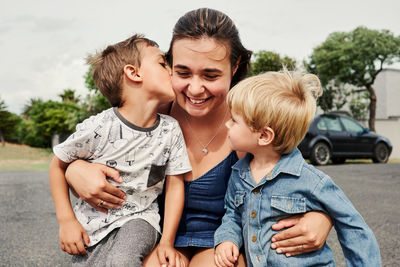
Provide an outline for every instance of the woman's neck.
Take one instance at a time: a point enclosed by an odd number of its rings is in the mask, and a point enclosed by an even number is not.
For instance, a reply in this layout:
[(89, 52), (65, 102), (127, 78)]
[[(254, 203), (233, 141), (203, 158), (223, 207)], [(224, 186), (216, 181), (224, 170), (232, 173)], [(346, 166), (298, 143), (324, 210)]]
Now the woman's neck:
[[(175, 102), (172, 107), (171, 114), (179, 123), (183, 133), (190, 161), (192, 165), (192, 172), (185, 174), (184, 176), (186, 180), (190, 181), (199, 177), (214, 167), (225, 158), (232, 151), (227, 138), (227, 129), (225, 126), (226, 121), (231, 117), (229, 113), (224, 114), (226, 105), (214, 112), (214, 116), (207, 116), (197, 117), (191, 116), (184, 110)], [(204, 152), (204, 148), (206, 148), (206, 152)]]
[(206, 128), (215, 129), (221, 125), (221, 123), (225, 124), (225, 122), (229, 120), (230, 116), (229, 111), (226, 104), (224, 103), (214, 110), (203, 116), (192, 116), (188, 114), (186, 110), (182, 109), (175, 101), (172, 106), (171, 112), (171, 116), (172, 116), (179, 121), (185, 121), (189, 123), (191, 127), (196, 128), (200, 128), (204, 129), (206, 125)]

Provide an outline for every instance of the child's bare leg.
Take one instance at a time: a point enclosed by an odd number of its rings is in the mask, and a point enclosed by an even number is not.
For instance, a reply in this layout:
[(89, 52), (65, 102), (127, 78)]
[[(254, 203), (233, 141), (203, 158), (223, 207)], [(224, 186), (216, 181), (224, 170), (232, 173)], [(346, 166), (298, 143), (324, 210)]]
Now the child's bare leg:
[[(214, 249), (212, 248), (205, 248), (203, 249), (198, 249), (191, 259), (189, 267), (198, 267), (209, 266), (211, 267), (216, 266), (214, 260)], [(241, 252), (241, 254), (239, 254), (238, 263), (234, 266), (241, 267), (246, 267), (246, 261), (244, 256)]]

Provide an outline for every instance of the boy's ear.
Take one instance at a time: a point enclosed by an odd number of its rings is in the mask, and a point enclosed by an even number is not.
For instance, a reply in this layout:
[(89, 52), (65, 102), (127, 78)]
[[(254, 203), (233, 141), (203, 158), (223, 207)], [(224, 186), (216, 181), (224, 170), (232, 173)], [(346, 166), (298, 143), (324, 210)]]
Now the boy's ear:
[(258, 140), (258, 144), (261, 146), (264, 146), (269, 145), (273, 142), (275, 135), (274, 131), (272, 128), (268, 127), (262, 130)]
[(135, 82), (142, 82), (142, 79), (138, 73), (138, 68), (132, 65), (129, 64), (124, 66), (124, 74), (131, 80)]

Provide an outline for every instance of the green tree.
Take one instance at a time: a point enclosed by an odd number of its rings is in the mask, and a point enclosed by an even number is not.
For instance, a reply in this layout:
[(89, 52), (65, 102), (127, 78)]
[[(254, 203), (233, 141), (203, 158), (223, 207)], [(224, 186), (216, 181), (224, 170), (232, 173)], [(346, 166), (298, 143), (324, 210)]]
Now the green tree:
[(95, 84), (93, 80), (92, 70), (93, 70), (92, 66), (91, 66), (84, 76), (85, 80), (85, 84), (89, 91), (89, 93), (86, 97), (85, 101), (83, 102), (82, 107), (87, 113), (87, 117), (91, 115), (94, 115), (100, 112), (109, 108), (110, 108), (110, 104), (109, 103), (106, 99), (101, 93)]
[(365, 120), (367, 117), (367, 110), (369, 102), (369, 92), (367, 91), (363, 91), (362, 93), (358, 93), (352, 94), (351, 101), (350, 99), (349, 105), (352, 116), (357, 120)]
[(251, 70), (250, 75), (255, 75), (263, 72), (272, 71), (280, 71), (284, 65), (287, 69), (292, 70), (296, 67), (296, 60), (291, 58), (287, 56), (281, 57), (278, 53), (262, 50), (254, 54), (254, 58), (251, 64)]
[(325, 113), (335, 110), (340, 110), (347, 102), (347, 97), (352, 93), (347, 89), (346, 89), (344, 85), (337, 81), (334, 80), (324, 86), (324, 88), (322, 96), (318, 98), (317, 103)]
[(30, 98), (27, 104), (25, 104), (23, 110), (21, 114), (24, 118), (28, 118), (29, 116), (30, 111), (35, 107), (35, 105), (42, 103), (44, 101), (40, 98)]
[(314, 49), (307, 67), (319, 76), (324, 87), (333, 80), (336, 83), (342, 83), (343, 85), (353, 85), (360, 91), (368, 91), (369, 101), (369, 126), (372, 131), (375, 131), (376, 96), (373, 84), (378, 74), (382, 71), (383, 67), (392, 64), (400, 59), (400, 37), (395, 37), (389, 30), (372, 30), (365, 27), (359, 27), (350, 32), (335, 32), (329, 35), (327, 39), (320, 45)]
[(0, 98), (0, 140), (3, 146), (5, 146), (5, 141), (13, 142), (17, 142), (18, 138), (17, 137), (17, 128), (21, 121), (21, 118), (17, 115), (6, 110), (7, 106), (4, 101)]
[(80, 99), (79, 100), (79, 96), (76, 96), (76, 91), (72, 89), (64, 89), (62, 93), (58, 95), (62, 100), (62, 102), (68, 102), (79, 103)]
[(37, 147), (50, 147), (51, 143), (51, 137), (55, 134), (67, 132), (71, 132), (77, 123), (77, 114), (80, 108), (76, 103), (70, 102), (43, 101), (39, 100), (31, 99), (29, 103), (24, 110), (26, 116), (23, 124), (25, 128), (23, 139), (23, 143)]

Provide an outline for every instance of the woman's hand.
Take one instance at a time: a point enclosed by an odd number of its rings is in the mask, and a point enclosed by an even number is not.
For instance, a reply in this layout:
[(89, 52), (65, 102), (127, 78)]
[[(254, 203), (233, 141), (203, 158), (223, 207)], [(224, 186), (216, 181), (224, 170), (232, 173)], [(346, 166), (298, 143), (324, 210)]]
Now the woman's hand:
[(332, 226), (332, 222), (329, 216), (324, 213), (315, 211), (311, 211), (306, 213), (281, 220), (276, 224), (272, 226), (272, 230), (280, 230), (284, 228), (289, 228), (271, 237), (272, 241), (271, 248), (276, 250), (277, 253), (285, 253), (286, 256), (291, 256), (306, 253), (320, 249), (324, 244)]
[(90, 205), (98, 210), (107, 214), (108, 209), (116, 209), (124, 204), (125, 193), (107, 181), (106, 177), (110, 178), (119, 183), (123, 182), (119, 175), (119, 172), (114, 169), (101, 164), (91, 163), (81, 160), (76, 160), (68, 166), (65, 175), (68, 183), (73, 189), (76, 194)]

